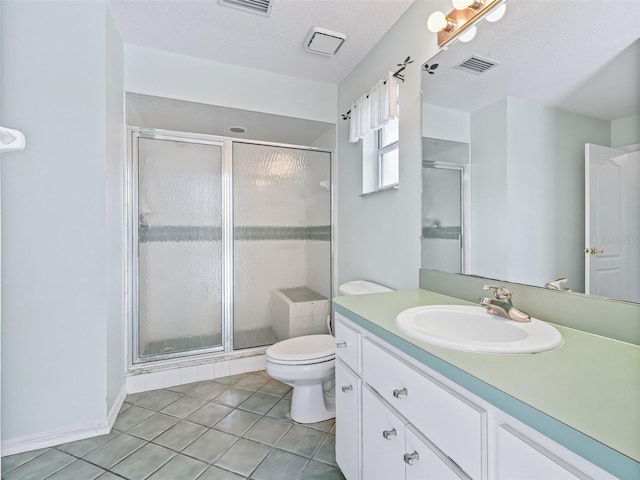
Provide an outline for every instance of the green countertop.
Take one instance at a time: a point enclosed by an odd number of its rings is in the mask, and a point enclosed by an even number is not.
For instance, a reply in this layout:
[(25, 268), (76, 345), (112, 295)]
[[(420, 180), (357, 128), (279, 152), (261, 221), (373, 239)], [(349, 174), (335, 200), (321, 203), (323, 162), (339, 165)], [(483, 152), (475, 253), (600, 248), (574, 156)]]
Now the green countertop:
[(405, 309), (421, 305), (444, 304), (474, 305), (463, 300), (419, 289), (386, 293), (339, 297), (333, 300), (335, 310), (379, 337), (554, 440), (620, 478), (640, 479), (640, 347), (626, 343), (554, 324), (564, 337), (564, 346), (554, 350), (535, 354), (513, 355), (482, 354), (458, 351), (432, 345), (411, 338), (396, 328), (394, 322), (398, 313)]

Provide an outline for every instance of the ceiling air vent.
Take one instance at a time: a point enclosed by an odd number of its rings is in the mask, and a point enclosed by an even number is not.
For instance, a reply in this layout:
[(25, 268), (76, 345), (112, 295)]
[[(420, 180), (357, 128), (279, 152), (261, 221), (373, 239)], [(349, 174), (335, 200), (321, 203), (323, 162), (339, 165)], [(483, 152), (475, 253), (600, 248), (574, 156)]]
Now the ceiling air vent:
[(476, 55), (472, 55), (472, 56), (462, 62), (462, 63), (453, 67), (461, 70), (478, 75), (482, 74), (496, 66), (501, 65), (497, 61), (481, 57)]
[(225, 6), (241, 10), (266, 16), (270, 15), (272, 4), (272, 0), (219, 0), (219, 4)]
[(310, 52), (328, 56), (334, 56), (348, 37), (345, 34), (318, 27), (314, 27), (309, 31), (304, 44), (304, 48)]

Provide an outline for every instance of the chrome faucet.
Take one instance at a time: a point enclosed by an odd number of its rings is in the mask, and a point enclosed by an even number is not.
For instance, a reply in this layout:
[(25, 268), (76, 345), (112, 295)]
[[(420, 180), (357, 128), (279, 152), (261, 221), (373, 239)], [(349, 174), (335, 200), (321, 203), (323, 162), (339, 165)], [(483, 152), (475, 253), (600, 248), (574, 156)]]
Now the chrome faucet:
[(562, 277), (557, 279), (553, 281), (548, 282), (545, 284), (545, 288), (554, 290), (570, 292), (571, 290), (572, 289), (566, 288), (565, 289), (562, 285), (566, 283), (567, 283), (568, 279), (566, 277)]
[(488, 313), (506, 318), (514, 321), (523, 322), (530, 322), (531, 318), (530, 315), (523, 312), (514, 306), (511, 301), (512, 293), (507, 289), (503, 287), (484, 285), (482, 290), (494, 290), (494, 298), (485, 297), (483, 296), (479, 298), (480, 305), (486, 308)]

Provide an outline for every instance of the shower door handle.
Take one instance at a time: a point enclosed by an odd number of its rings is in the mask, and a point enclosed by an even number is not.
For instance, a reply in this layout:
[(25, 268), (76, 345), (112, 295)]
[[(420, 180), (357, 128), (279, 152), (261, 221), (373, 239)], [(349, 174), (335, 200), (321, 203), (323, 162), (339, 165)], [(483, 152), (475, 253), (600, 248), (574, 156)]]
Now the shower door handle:
[(148, 229), (149, 227), (149, 225), (145, 218), (143, 214), (139, 214), (139, 228), (142, 229)]

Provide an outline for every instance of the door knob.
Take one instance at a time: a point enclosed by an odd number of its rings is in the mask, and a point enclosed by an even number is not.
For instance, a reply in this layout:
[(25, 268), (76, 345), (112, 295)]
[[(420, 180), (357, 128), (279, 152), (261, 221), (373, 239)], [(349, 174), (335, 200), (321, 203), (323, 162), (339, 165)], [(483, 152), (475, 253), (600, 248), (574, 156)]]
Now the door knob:
[(342, 392), (347, 393), (354, 390), (352, 385), (347, 385), (349, 386), (342, 386), (341, 388)]

